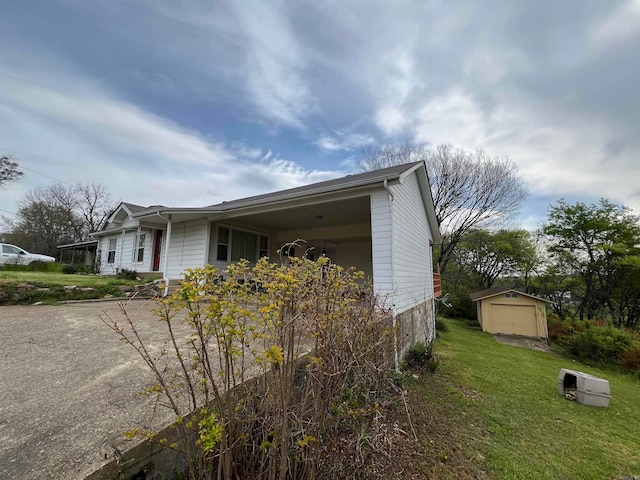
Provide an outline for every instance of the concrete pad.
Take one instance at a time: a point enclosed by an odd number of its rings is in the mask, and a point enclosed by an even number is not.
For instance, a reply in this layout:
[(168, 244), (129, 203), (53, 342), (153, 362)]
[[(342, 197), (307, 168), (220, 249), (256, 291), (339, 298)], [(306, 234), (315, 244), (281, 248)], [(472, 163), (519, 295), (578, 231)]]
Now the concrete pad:
[(500, 343), (525, 348), (541, 351), (549, 353), (553, 353), (547, 343), (543, 340), (539, 338), (515, 335), (497, 334), (493, 334), (494, 338)]
[[(138, 392), (154, 383), (153, 375), (135, 350), (120, 340), (118, 336), (101, 321), (100, 315), (105, 312), (113, 318), (120, 318), (122, 314), (116, 302), (52, 306), (0, 306), (0, 479), (81, 479), (112, 459), (116, 449), (125, 450), (133, 445), (123, 439), (123, 431), (142, 425), (159, 428), (172, 422), (173, 414), (165, 408), (159, 408), (154, 412), (154, 399), (139, 396)], [(153, 350), (158, 351), (168, 340), (165, 327), (150, 312), (154, 302), (137, 300), (129, 302), (128, 310), (137, 323), (140, 331)]]

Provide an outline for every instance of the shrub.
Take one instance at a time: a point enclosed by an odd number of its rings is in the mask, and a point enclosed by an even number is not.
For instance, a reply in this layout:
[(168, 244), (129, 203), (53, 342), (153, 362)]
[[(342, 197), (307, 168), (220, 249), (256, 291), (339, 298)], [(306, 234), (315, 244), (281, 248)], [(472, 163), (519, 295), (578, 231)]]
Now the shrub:
[[(149, 391), (161, 394), (180, 420), (175, 424), (181, 436), (192, 435), (199, 439), (197, 449), (188, 443), (170, 448), (184, 448), (191, 466), (189, 474), (198, 478), (254, 478), (314, 478), (320, 467), (323, 438), (357, 422), (363, 436), (376, 417), (376, 398), (388, 385), (389, 361), (393, 338), (388, 315), (380, 309), (370, 285), (363, 281), (364, 274), (329, 264), (327, 257), (314, 261), (290, 257), (285, 265), (270, 264), (264, 257), (251, 269), (246, 260), (229, 266), (222, 278), (212, 266), (185, 271), (184, 280), (171, 297), (159, 300), (155, 312), (167, 329), (172, 341), (159, 355), (149, 353), (138, 333), (135, 320), (128, 317), (104, 321), (143, 357), (159, 383)], [(187, 341), (173, 334), (176, 322), (184, 322), (192, 332)], [(162, 444), (162, 440), (143, 428), (142, 435)], [(216, 416), (209, 415), (207, 405)], [(177, 314), (187, 311), (187, 317)], [(249, 381), (259, 375), (259, 380)]]
[(587, 323), (584, 326), (584, 330), (573, 333), (569, 342), (569, 352), (584, 363), (592, 362), (610, 365), (620, 365), (620, 354), (631, 346), (633, 342), (632, 335), (623, 330), (610, 326), (603, 327)]
[(437, 369), (438, 363), (433, 354), (431, 346), (427, 346), (421, 342), (417, 342), (410, 347), (407, 351), (404, 358), (404, 366), (409, 369), (412, 370), (428, 371), (433, 373)]
[(640, 340), (625, 350), (620, 354), (620, 358), (622, 366), (625, 370), (636, 371), (640, 374)]
[(448, 328), (446, 324), (442, 318), (438, 317), (437, 317), (435, 321), (435, 328), (437, 332), (447, 332)]
[(129, 280), (135, 280), (139, 279), (138, 271), (126, 269), (122, 268), (116, 275), (116, 278), (120, 279)]
[(67, 274), (76, 274), (77, 270), (75, 266), (76, 265), (69, 264), (65, 264), (63, 265), (62, 266), (62, 273)]
[(459, 291), (455, 291), (451, 293), (448, 302), (452, 307), (448, 307), (444, 305), (438, 305), (438, 311), (443, 313), (446, 316), (450, 318), (462, 318), (471, 320), (475, 320), (477, 317), (477, 308), (475, 302), (472, 301), (467, 290), (463, 289)]

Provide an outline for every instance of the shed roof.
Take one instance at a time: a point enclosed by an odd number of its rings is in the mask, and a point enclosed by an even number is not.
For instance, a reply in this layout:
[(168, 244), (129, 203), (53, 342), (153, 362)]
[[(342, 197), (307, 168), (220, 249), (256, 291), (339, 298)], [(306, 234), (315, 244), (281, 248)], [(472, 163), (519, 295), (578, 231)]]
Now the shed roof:
[(474, 301), (478, 301), (505, 293), (511, 292), (531, 298), (549, 303), (554, 303), (544, 298), (529, 294), (520, 290), (508, 287), (493, 287), (491, 288), (475, 292), (470, 294), (470, 298)]

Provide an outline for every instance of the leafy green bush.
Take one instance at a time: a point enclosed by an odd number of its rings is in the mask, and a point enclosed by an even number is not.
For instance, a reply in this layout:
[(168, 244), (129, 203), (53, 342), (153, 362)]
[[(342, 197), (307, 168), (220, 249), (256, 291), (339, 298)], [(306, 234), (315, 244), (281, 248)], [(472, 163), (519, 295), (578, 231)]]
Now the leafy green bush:
[(438, 363), (433, 354), (431, 346), (427, 346), (421, 342), (417, 342), (410, 347), (406, 353), (404, 359), (404, 365), (407, 369), (414, 370), (425, 370), (433, 373), (437, 369)]
[(463, 318), (471, 320), (475, 320), (477, 317), (477, 310), (475, 302), (473, 302), (469, 296), (470, 292), (465, 289), (461, 289), (452, 292), (451, 291), (448, 302), (452, 307), (448, 307), (444, 305), (438, 305), (438, 311), (448, 318)]
[(77, 269), (76, 269), (75, 265), (68, 264), (64, 264), (63, 266), (62, 264), (62, 273), (67, 274), (73, 274), (77, 273)]
[(447, 332), (448, 328), (446, 324), (443, 319), (438, 317), (435, 321), (435, 328), (437, 332)]
[(116, 278), (120, 279), (131, 280), (137, 280), (139, 277), (138, 272), (134, 270), (122, 269), (117, 273)]
[(597, 363), (609, 365), (619, 365), (621, 362), (620, 354), (630, 348), (634, 342), (632, 334), (621, 329), (610, 326), (593, 326), (587, 322), (583, 331), (576, 331), (571, 335), (568, 348), (570, 353), (584, 363)]

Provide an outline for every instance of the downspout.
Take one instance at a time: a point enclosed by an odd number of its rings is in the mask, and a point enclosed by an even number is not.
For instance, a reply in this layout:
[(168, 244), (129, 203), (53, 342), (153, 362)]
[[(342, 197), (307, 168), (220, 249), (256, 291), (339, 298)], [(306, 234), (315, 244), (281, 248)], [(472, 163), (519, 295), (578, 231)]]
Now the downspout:
[(169, 289), (168, 266), (169, 255), (171, 232), (172, 228), (171, 215), (166, 218), (161, 215), (160, 212), (156, 212), (157, 216), (166, 221), (167, 223), (166, 237), (164, 253), (163, 281), (165, 282), (165, 286), (163, 296), (165, 298), (168, 294)]
[[(383, 185), (389, 196), (390, 222), (391, 250), (391, 266), (392, 284), (395, 291), (395, 274), (393, 260), (394, 254), (394, 245), (393, 226), (394, 222), (393, 215), (393, 204), (394, 196), (388, 185), (388, 180), (384, 179)], [(398, 338), (395, 308), (395, 303), (392, 304), (392, 324), (394, 343), (394, 365), (396, 372), (400, 372), (399, 363)], [(394, 291), (394, 303), (395, 302), (395, 293)]]

